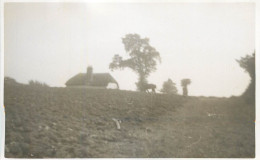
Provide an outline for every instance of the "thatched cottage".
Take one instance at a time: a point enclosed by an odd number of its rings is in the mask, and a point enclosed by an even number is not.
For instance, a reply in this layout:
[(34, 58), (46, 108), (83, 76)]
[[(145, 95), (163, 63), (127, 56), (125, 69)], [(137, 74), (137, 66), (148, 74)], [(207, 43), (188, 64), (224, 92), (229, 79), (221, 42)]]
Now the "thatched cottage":
[(118, 90), (119, 88), (119, 86), (116, 80), (108, 73), (93, 73), (93, 69), (92, 67), (88, 67), (87, 69), (87, 73), (80, 73), (71, 78), (65, 83), (67, 87), (80, 87), (84, 88), (88, 87), (109, 88), (109, 86), (113, 86), (114, 85)]

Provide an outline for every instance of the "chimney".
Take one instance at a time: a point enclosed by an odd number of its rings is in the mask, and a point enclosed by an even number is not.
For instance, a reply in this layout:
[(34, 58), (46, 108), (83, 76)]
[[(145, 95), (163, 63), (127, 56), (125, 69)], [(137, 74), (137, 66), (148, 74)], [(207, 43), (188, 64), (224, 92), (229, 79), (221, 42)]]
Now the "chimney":
[(87, 84), (91, 84), (93, 80), (93, 70), (92, 66), (88, 66), (87, 69), (87, 75), (86, 73), (87, 79)]

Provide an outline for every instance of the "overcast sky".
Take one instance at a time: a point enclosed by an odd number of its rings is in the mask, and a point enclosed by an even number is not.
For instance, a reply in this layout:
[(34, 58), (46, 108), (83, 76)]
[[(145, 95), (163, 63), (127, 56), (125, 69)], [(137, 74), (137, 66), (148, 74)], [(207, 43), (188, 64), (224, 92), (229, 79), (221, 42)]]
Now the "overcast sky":
[(6, 3), (4, 15), (5, 39), (5, 75), (14, 78), (19, 82), (26, 83), (32, 79), (47, 83), (51, 86), (63, 86), (68, 79), (79, 73), (85, 73), (88, 65), (93, 65), (94, 73), (109, 72), (118, 82), (122, 90), (136, 90), (137, 75), (128, 69), (111, 72), (108, 67), (114, 54), (119, 54), (125, 58), (127, 57), (121, 38), (130, 33), (136, 33), (143, 37), (150, 38), (150, 44), (158, 50), (161, 56), (162, 63), (157, 66), (158, 70), (150, 75), (149, 82), (157, 84), (157, 89), (161, 89), (163, 82), (170, 78), (175, 82), (180, 94), (182, 90), (179, 81), (184, 78), (189, 78), (193, 81), (188, 88), (190, 95), (223, 96), (240, 95), (246, 88), (250, 80), (249, 76), (243, 71), (235, 60), (247, 54), (253, 54), (255, 47), (255, 7), (253, 3), (144, 3), (112, 3), (108, 4), (102, 3)]

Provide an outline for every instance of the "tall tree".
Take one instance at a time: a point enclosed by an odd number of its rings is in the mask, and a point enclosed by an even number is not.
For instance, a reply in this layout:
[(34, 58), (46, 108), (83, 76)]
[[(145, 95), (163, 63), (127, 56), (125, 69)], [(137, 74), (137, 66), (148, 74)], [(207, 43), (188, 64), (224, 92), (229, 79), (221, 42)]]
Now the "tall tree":
[(251, 79), (251, 81), (245, 92), (243, 94), (244, 98), (245, 96), (247, 100), (253, 102), (254, 104), (255, 100), (255, 53), (251, 54), (253, 55), (246, 55), (245, 57), (241, 57), (240, 60), (235, 60), (239, 63), (240, 67), (244, 69), (249, 75)]
[(122, 40), (126, 52), (129, 57), (128, 59), (124, 59), (120, 56), (118, 54), (114, 55), (114, 56), (111, 63), (110, 63), (109, 67), (112, 71), (115, 69), (120, 69), (129, 68), (133, 70), (134, 72), (138, 74), (138, 82), (136, 83), (137, 87), (138, 90), (143, 91), (144, 91), (144, 89), (143, 85), (147, 83), (147, 79), (150, 74), (151, 73), (155, 71), (156, 71), (157, 62), (161, 62), (160, 54), (159, 53), (154, 47), (150, 46), (148, 38), (142, 38), (137, 34), (127, 34)]
[(188, 91), (187, 87), (190, 83), (191, 85), (191, 80), (189, 79), (182, 79), (181, 81), (181, 85), (183, 88), (183, 96), (188, 96)]
[(169, 78), (167, 82), (166, 80), (163, 84), (163, 88), (162, 86), (161, 92), (168, 94), (177, 94), (177, 89), (175, 85), (177, 85), (170, 79)]

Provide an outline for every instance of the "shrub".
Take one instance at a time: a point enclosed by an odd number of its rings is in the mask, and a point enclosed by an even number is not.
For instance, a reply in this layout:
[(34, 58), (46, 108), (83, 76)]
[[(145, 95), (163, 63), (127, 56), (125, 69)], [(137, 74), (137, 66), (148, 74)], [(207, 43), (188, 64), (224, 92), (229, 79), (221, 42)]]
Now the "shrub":
[(170, 79), (169, 78), (167, 82), (166, 80), (163, 84), (163, 86), (161, 90), (162, 93), (171, 94), (177, 94), (177, 89), (175, 85), (177, 85)]

